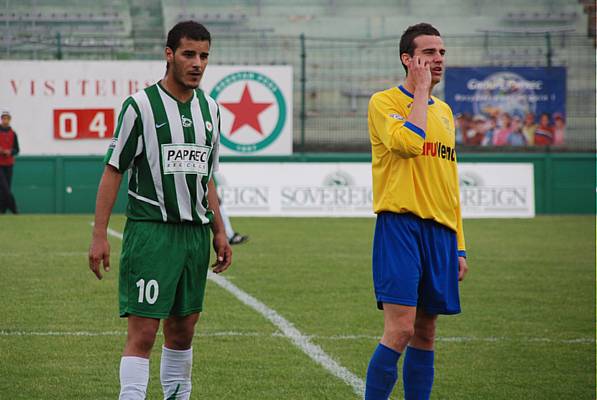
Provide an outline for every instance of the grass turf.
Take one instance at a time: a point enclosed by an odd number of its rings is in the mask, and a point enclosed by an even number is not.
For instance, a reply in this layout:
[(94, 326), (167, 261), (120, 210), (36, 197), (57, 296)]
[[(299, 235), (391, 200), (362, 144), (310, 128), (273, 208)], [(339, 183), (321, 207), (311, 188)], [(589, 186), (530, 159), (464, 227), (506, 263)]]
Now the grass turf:
[[(463, 314), (439, 319), (434, 399), (595, 399), (595, 218), (586, 216), (556, 216), (522, 220), (466, 220), (465, 226), (470, 274), (461, 286)], [(117, 277), (120, 240), (111, 237), (113, 267), (103, 281), (97, 281), (87, 268), (86, 253), (90, 236), (90, 216), (19, 216), (0, 217), (0, 292), (2, 296), (2, 317), (0, 321), (0, 397), (15, 399), (114, 399), (118, 391), (118, 365), (127, 322), (117, 317)], [(341, 364), (362, 378), (382, 327), (382, 314), (375, 309), (370, 268), (373, 219), (308, 219), (240, 218), (233, 220), (236, 229), (251, 236), (249, 244), (234, 247), (234, 265), (224, 276), (281, 314)], [(351, 388), (316, 364), (277, 332), (274, 326), (219, 287), (210, 282), (194, 348), (193, 398), (244, 399), (357, 399)], [(149, 399), (161, 398), (159, 379), (159, 349), (164, 338), (159, 337), (151, 361)], [(114, 216), (110, 227), (122, 232), (124, 217)], [(400, 378), (392, 398), (401, 398)]]

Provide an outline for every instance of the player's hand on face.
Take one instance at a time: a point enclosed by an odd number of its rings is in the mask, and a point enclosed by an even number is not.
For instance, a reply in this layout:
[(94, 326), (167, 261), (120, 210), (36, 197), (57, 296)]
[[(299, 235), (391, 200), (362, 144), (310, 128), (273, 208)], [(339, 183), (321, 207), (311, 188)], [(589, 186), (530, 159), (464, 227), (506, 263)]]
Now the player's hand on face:
[(413, 56), (407, 66), (408, 67), (409, 75), (412, 74), (414, 82), (416, 88), (427, 90), (431, 87), (432, 77), (430, 63), (426, 61), (419, 56)]
[(226, 234), (223, 233), (214, 235), (213, 244), (214, 249), (216, 253), (216, 261), (211, 267), (213, 268), (213, 272), (217, 274), (223, 272), (228, 269), (231, 264), (232, 260), (232, 251), (227, 239)]
[(462, 281), (465, 277), (468, 272), (468, 267), (467, 262), (465, 257), (459, 257), (459, 272), (458, 277), (459, 281)]
[(89, 258), (89, 267), (96, 277), (101, 280), (103, 276), (102, 275), (100, 266), (103, 262), (103, 268), (107, 273), (110, 269), (110, 262), (109, 258), (110, 252), (110, 247), (107, 238), (98, 238), (94, 237), (90, 246), (89, 251), (88, 260)]

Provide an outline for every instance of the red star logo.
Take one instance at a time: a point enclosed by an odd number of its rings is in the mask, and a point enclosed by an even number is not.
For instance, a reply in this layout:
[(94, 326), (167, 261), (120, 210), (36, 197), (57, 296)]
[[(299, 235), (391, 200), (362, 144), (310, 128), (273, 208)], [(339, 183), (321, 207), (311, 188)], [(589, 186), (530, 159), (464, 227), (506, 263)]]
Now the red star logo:
[(246, 83), (240, 100), (238, 103), (222, 103), (220, 104), (234, 114), (234, 121), (230, 132), (230, 136), (236, 132), (239, 129), (245, 125), (249, 125), (261, 135), (263, 136), (263, 134), (260, 123), (258, 118), (259, 114), (272, 105), (274, 103), (262, 103), (254, 102), (249, 91), (248, 83)]

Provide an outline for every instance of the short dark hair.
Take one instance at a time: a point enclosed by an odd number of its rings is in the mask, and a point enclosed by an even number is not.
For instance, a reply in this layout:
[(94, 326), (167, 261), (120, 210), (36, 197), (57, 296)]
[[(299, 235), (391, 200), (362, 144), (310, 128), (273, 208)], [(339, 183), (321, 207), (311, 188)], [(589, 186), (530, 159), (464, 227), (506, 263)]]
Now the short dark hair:
[(177, 23), (168, 33), (166, 47), (169, 47), (174, 53), (179, 46), (181, 38), (186, 38), (199, 41), (208, 41), (211, 46), (211, 36), (208, 30), (201, 24), (191, 20)]
[[(414, 55), (415, 47), (414, 40), (419, 36), (425, 35), (434, 36), (441, 36), (440, 32), (434, 27), (428, 23), (420, 23), (415, 25), (408, 27), (403, 33), (400, 40), (399, 49), (399, 56), (405, 53), (409, 54), (411, 57)], [(405, 64), (401, 62), (406, 72), (408, 73), (408, 70)]]

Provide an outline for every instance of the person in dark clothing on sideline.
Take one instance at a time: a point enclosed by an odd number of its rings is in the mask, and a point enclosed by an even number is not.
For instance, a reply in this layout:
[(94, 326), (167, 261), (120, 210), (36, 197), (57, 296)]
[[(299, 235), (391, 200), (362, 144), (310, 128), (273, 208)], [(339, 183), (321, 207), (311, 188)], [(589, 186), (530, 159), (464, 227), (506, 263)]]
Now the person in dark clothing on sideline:
[(5, 214), (7, 209), (14, 214), (18, 214), (15, 200), (11, 190), (13, 168), (15, 161), (15, 157), (19, 152), (19, 146), (17, 136), (10, 125), (11, 117), (9, 111), (2, 111), (1, 115), (0, 134), (0, 214)]

